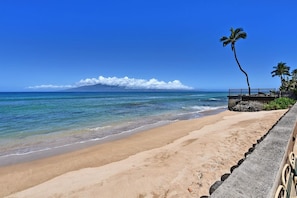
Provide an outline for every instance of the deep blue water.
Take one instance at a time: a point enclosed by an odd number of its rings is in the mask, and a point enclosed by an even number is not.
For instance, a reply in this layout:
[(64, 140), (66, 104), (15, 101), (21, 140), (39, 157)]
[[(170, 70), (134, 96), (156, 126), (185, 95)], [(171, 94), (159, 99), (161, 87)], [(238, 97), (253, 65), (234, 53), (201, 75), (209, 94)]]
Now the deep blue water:
[(68, 145), (103, 139), (109, 136), (122, 133), (128, 133), (137, 131), (179, 120), (196, 118), (201, 116), (203, 111), (218, 109), (227, 107), (227, 92), (188, 92), (160, 93), (156, 92), (152, 93), (135, 92), (131, 93), (50, 93), (37, 92), (39, 93), (0, 93), (0, 157), (16, 155), (23, 155), (43, 150), (47, 150)]

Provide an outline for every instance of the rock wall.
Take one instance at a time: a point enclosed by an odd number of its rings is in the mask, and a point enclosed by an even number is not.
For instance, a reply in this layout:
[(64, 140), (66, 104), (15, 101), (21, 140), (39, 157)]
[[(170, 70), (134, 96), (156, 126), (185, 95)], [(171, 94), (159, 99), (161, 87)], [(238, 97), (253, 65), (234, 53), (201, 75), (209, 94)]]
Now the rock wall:
[(246, 156), (230, 169), (231, 174), (227, 173), (222, 176), (221, 180), (214, 183), (210, 188), (211, 198), (220, 198), (224, 197), (233, 198), (249, 198), (253, 197), (258, 198), (269, 198), (274, 197), (274, 194), (280, 182), (281, 171), (288, 158), (288, 154), (293, 148), (295, 142), (297, 114), (297, 104), (295, 104), (274, 126), (273, 128), (253, 145), (245, 155)]

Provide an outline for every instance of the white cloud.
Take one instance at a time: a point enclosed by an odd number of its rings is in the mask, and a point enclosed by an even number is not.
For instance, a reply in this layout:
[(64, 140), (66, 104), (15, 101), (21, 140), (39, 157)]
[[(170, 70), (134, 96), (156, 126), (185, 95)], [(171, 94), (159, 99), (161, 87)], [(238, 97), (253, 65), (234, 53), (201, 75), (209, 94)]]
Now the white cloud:
[(80, 80), (77, 84), (79, 86), (92, 85), (99, 84), (106, 85), (119, 86), (123, 86), (127, 88), (149, 89), (192, 89), (191, 87), (184, 85), (178, 80), (171, 81), (167, 82), (157, 80), (157, 79), (153, 78), (149, 80), (142, 79), (138, 79), (126, 77), (121, 78), (115, 77), (106, 77), (100, 76), (97, 78), (89, 78)]
[(97, 78), (91, 78), (83, 79), (73, 85), (50, 85), (52, 84), (44, 85), (30, 86), (29, 89), (65, 89), (78, 87), (90, 85), (100, 84), (104, 85), (117, 86), (121, 86), (132, 89), (179, 89), (188, 90), (193, 89), (190, 87), (182, 84), (179, 80), (175, 80), (167, 82), (163, 81), (160, 81), (154, 78), (148, 80), (144, 79), (140, 79), (125, 77), (121, 78), (115, 77), (106, 77), (100, 76)]

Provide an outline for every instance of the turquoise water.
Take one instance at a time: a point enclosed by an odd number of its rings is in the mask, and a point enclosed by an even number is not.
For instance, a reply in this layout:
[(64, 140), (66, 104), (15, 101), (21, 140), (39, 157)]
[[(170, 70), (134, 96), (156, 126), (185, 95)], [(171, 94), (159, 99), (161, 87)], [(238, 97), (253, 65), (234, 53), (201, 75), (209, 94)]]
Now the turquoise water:
[(81, 144), (87, 142), (101, 140), (114, 135), (126, 133), (131, 133), (166, 124), (178, 120), (191, 119), (200, 117), (204, 111), (219, 109), (227, 107), (227, 92), (203, 92), (145, 93), (141, 92), (131, 93), (58, 93), (0, 93), (0, 159), (9, 156), (16, 156), (43, 151), (75, 144)]

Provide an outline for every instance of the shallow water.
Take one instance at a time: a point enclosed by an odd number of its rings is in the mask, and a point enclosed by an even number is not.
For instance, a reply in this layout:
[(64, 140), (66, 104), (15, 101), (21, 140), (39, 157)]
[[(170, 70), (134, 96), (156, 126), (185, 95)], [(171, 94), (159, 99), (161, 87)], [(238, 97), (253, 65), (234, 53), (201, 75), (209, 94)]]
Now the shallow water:
[(149, 93), (140, 92), (126, 93), (60, 93), (0, 93), (0, 160), (12, 156), (19, 156), (66, 147), (70, 145), (76, 145), (103, 140), (116, 135), (133, 133), (179, 120), (191, 119), (203, 116), (205, 111), (227, 108), (227, 92), (167, 92), (161, 93), (157, 92)]

